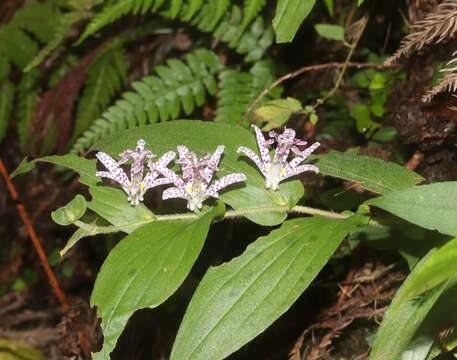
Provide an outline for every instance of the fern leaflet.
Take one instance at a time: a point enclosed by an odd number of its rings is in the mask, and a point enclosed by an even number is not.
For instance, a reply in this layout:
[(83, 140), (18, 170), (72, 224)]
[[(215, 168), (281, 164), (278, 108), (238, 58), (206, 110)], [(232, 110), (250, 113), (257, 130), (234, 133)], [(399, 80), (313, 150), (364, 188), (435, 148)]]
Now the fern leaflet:
[(53, 36), (49, 41), (28, 64), (24, 70), (26, 72), (37, 66), (43, 62), (49, 55), (52, 52), (67, 38), (71, 30), (75, 24), (88, 17), (90, 13), (87, 11), (75, 11), (62, 15), (59, 19), (57, 24), (56, 24)]
[(249, 62), (253, 62), (261, 58), (268, 47), (272, 44), (274, 37), (271, 26), (266, 27), (261, 16), (253, 20), (264, 5), (265, 0), (253, 0), (245, 3), (246, 14), (244, 16), (239, 6), (233, 4), (230, 9), (230, 0), (210, 0), (206, 2), (199, 0), (190, 0), (186, 1), (180, 0), (159, 1), (147, 0), (122, 0), (115, 3), (106, 5), (89, 23), (78, 41), (78, 44), (105, 26), (115, 21), (122, 16), (129, 14), (145, 13), (150, 10), (155, 11), (167, 4), (168, 8), (158, 15), (171, 19), (176, 18), (184, 22), (189, 22), (203, 32), (213, 33), (216, 38), (228, 44), (230, 48), (241, 54), (246, 55), (245, 60)]
[(121, 49), (116, 49), (101, 56), (90, 68), (81, 99), (79, 102), (73, 134), (74, 139), (80, 136), (82, 132), (86, 130), (94, 119), (98, 118), (106, 107), (108, 106), (111, 99), (123, 85), (126, 79), (127, 73), (127, 64), (125, 60), (125, 56)]
[(181, 17), (182, 21), (187, 22), (191, 20), (194, 16), (201, 8), (203, 5), (203, 0), (190, 0), (190, 2), (187, 7), (188, 8), (183, 9)]
[(13, 84), (9, 81), (4, 81), (0, 87), (0, 143), (4, 139), (8, 126), (12, 111), (12, 106), (14, 97), (14, 93), (15, 89)]
[(28, 59), (33, 58), (38, 51), (38, 44), (28, 36), (25, 32), (18, 28), (9, 24), (0, 29), (0, 56), (4, 56), (22, 70), (27, 65)]
[(23, 75), (18, 87), (18, 118), (17, 129), (21, 150), (25, 153), (27, 148), (28, 136), (27, 128), (30, 121), (39, 98), (39, 89), (37, 85), (42, 73), (35, 69)]
[[(220, 87), (218, 107), (215, 121), (232, 124), (237, 124), (246, 123), (248, 119), (244, 119), (244, 114), (248, 107), (252, 102), (274, 79), (274, 73), (272, 63), (268, 61), (263, 61), (255, 64), (249, 72), (242, 72), (234, 70), (226, 70), (220, 74)], [(281, 88), (275, 88), (269, 95), (264, 97), (259, 105), (269, 100), (277, 98), (281, 95)]]
[(255, 18), (265, 5), (266, 4), (266, 0), (245, 0), (244, 3), (243, 19), (242, 26), (243, 29), (247, 27), (251, 21)]
[(159, 121), (165, 121), (177, 118), (182, 111), (189, 116), (194, 110), (195, 106), (201, 106), (205, 102), (206, 92), (213, 95), (216, 91), (216, 81), (214, 76), (222, 70), (222, 66), (215, 54), (207, 50), (200, 49), (186, 55), (186, 63), (176, 59), (168, 60), (167, 65), (157, 66), (155, 70), (157, 76), (147, 76), (140, 81), (136, 81), (132, 85), (134, 91), (130, 91), (123, 94), (122, 99), (118, 100), (114, 105), (107, 109), (77, 141), (70, 152), (74, 153), (79, 152), (90, 147), (97, 141), (119, 130)]
[(106, 6), (98, 13), (94, 17), (85, 29), (78, 41), (80, 43), (104, 27), (114, 22), (123, 16), (131, 13), (134, 14), (144, 14), (153, 7), (154, 10), (158, 10), (163, 3), (163, 1), (145, 0), (119, 0)]

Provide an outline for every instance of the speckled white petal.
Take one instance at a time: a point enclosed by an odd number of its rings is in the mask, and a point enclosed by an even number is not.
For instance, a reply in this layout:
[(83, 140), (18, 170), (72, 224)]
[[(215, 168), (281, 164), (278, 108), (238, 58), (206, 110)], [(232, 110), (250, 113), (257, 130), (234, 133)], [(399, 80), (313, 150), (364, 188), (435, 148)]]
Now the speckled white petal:
[(148, 163), (148, 167), (151, 169), (152, 168), (156, 170), (167, 167), (171, 161), (175, 158), (176, 154), (174, 151), (169, 151), (161, 156), (156, 162), (152, 162), (152, 161)]
[(319, 173), (319, 169), (316, 166), (307, 164), (309, 165), (301, 165), (294, 168), (292, 168), (289, 166), (287, 167), (286, 172), (282, 177), (281, 175), (280, 181), (281, 181), (304, 172), (308, 172), (310, 171), (315, 173)]
[(202, 175), (207, 185), (210, 183), (215, 172), (216, 171), (222, 155), (225, 149), (225, 145), (219, 145), (216, 149), (215, 151), (208, 160), (207, 163), (207, 167), (203, 168)]
[(130, 182), (127, 176), (122, 168), (120, 168), (116, 161), (107, 154), (103, 152), (97, 152), (96, 156), (108, 170), (110, 174), (109, 178), (113, 179), (114, 180), (124, 186), (128, 186)]
[(178, 154), (179, 158), (185, 158), (190, 151), (185, 145), (179, 145), (177, 146)]
[(190, 200), (190, 195), (186, 192), (176, 187), (172, 187), (165, 190), (162, 195), (162, 199), (165, 200), (175, 198), (179, 198), (187, 200)]
[(304, 160), (320, 146), (320, 143), (316, 142), (309, 147), (303, 151), (300, 152), (299, 155), (294, 158), (289, 162), (289, 166), (292, 168), (294, 168), (304, 161)]
[(172, 183), (177, 187), (183, 189), (185, 188), (185, 182), (173, 171), (167, 168), (158, 168), (158, 170), (165, 178), (169, 179), (171, 183)]
[(252, 126), (255, 130), (257, 142), (261, 156), (262, 161), (265, 167), (269, 167), (268, 166), (271, 162), (271, 157), (269, 153), (268, 146), (268, 145), (261, 131), (257, 126), (253, 125)]
[(246, 175), (242, 173), (234, 173), (225, 176), (218, 180), (206, 190), (205, 195), (210, 196), (217, 198), (219, 196), (218, 192), (222, 189), (226, 187), (235, 183), (242, 182), (246, 180)]
[(237, 152), (245, 154), (247, 157), (253, 161), (264, 176), (267, 176), (267, 171), (265, 166), (262, 162), (261, 160), (256, 153), (252, 150), (246, 147), (243, 146), (238, 148)]

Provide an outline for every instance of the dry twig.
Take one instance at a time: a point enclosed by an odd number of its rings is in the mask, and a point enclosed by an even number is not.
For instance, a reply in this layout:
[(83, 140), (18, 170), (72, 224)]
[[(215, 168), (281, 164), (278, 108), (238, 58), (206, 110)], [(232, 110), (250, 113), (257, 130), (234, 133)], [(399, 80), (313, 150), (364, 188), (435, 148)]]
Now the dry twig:
[(12, 198), (16, 203), (17, 209), (22, 220), (26, 227), (28, 233), (38, 255), (42, 266), (44, 269), (48, 279), (49, 283), (54, 291), (56, 297), (62, 306), (64, 310), (68, 310), (69, 306), (62, 291), (55, 275), (49, 264), (48, 260), (40, 240), (37, 235), (29, 216), (23, 204), (21, 203), (16, 189), (2, 160), (0, 158), (0, 170), (5, 180), (9, 192)]
[(342, 82), (347, 69), (350, 68), (355, 68), (359, 69), (364, 68), (368, 68), (383, 69), (392, 67), (392, 65), (378, 64), (368, 63), (350, 62), (354, 51), (363, 33), (369, 17), (363, 17), (356, 22), (347, 30), (349, 45), (350, 48), (346, 59), (343, 63), (339, 62), (333, 62), (329, 63), (306, 66), (284, 75), (276, 80), (261, 92), (248, 107), (244, 114), (243, 119), (254, 110), (261, 100), (264, 97), (274, 88), (286, 81), (294, 78), (308, 72), (325, 70), (330, 68), (337, 69), (341, 69), (334, 86), (324, 98), (317, 99), (315, 103), (312, 107), (314, 109), (323, 104), (328, 99), (335, 94)]
[(457, 1), (453, 0), (446, 0), (437, 6), (435, 10), (425, 16), (425, 18), (418, 21), (412, 25), (410, 34), (403, 39), (398, 50), (391, 57), (386, 60), (385, 65), (391, 65), (398, 61), (401, 57), (409, 55), (414, 49), (419, 50), (427, 45), (440, 43), (453, 38), (457, 31)]

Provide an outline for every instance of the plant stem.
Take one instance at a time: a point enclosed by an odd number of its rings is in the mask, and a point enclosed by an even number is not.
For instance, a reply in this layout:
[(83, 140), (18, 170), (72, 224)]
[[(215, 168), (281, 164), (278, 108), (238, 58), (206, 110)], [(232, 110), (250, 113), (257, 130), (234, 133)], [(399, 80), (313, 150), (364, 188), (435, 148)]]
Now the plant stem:
[(291, 212), (294, 212), (303, 214), (316, 215), (329, 218), (332, 219), (345, 219), (349, 217), (349, 215), (333, 212), (310, 207), (302, 206), (296, 206), (291, 209)]
[[(177, 213), (179, 214), (163, 215), (158, 215), (139, 221), (125, 225), (113, 226), (97, 226), (92, 224), (88, 224), (77, 220), (74, 224), (88, 232), (88, 235), (93, 235), (113, 233), (122, 231), (126, 232), (152, 222), (161, 221), (190, 220), (195, 220), (199, 218), (199, 215), (192, 213)], [(220, 220), (240, 217), (253, 214), (272, 212), (280, 212), (295, 213), (321, 216), (333, 219), (344, 219), (349, 217), (349, 215), (332, 212), (310, 207), (302, 206), (295, 206), (291, 209), (287, 206), (272, 206), (268, 207), (247, 208), (227, 211)]]

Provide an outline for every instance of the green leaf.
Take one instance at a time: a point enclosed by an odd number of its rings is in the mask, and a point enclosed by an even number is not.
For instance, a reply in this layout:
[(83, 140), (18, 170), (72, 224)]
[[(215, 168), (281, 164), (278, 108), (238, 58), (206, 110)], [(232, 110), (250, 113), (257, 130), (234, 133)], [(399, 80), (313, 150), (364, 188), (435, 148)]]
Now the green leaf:
[(434, 252), (429, 256), (426, 263), (417, 271), (413, 285), (408, 291), (406, 295), (411, 298), (415, 297), (438, 285), (443, 282), (456, 276), (457, 272), (457, 237), (456, 239), (451, 240)]
[(301, 103), (298, 100), (291, 97), (287, 97), (286, 99), (281, 99), (273, 100), (268, 102), (263, 106), (255, 110), (254, 114), (254, 118), (256, 122), (261, 123), (268, 123), (262, 127), (262, 130), (267, 131), (276, 128), (280, 127), (286, 123), (289, 120), (290, 116), (296, 112), (303, 110)]
[(334, 14), (334, 0), (324, 0), (324, 3), (330, 16), (333, 16)]
[(154, 214), (143, 204), (139, 204), (138, 206), (131, 206), (127, 199), (126, 195), (122, 190), (106, 186), (97, 186), (88, 188), (93, 199), (88, 204), (89, 209), (90, 209), (115, 226), (119, 226), (130, 225), (122, 230), (129, 233), (139, 227), (138, 223), (146, 220), (150, 220), (154, 218)]
[(275, 31), (277, 43), (283, 43), (292, 41), (301, 24), (310, 13), (315, 4), (316, 0), (278, 0), (276, 9), (276, 13), (273, 22), (273, 27)]
[(95, 234), (97, 229), (95, 222), (91, 224), (90, 223), (90, 228), (79, 228), (70, 238), (65, 246), (60, 252), (60, 256), (63, 257), (78, 241), (84, 237), (90, 236)]
[(225, 358), (262, 332), (286, 311), (309, 285), (329, 259), (346, 235), (357, 226), (353, 219), (333, 220), (317, 217), (288, 220), (279, 228), (251, 244), (243, 254), (227, 263), (209, 269), (199, 285), (187, 310), (177, 336), (170, 359), (209, 359), (216, 360)]
[(362, 104), (355, 104), (351, 109), (350, 113), (352, 117), (356, 119), (356, 125), (358, 132), (363, 133), (370, 129), (372, 124), (370, 108), (366, 105)]
[(316, 31), (322, 37), (332, 40), (340, 41), (344, 41), (344, 35), (345, 31), (343, 27), (338, 25), (331, 24), (327, 24), (321, 23), (323, 24), (317, 24), (314, 26)]
[[(197, 152), (200, 156), (205, 153), (214, 151), (218, 145), (224, 144), (226, 148), (219, 167), (219, 176), (234, 172), (243, 172), (247, 177), (246, 182), (242, 185), (231, 187), (221, 193), (220, 199), (235, 209), (259, 207), (284, 206), (294, 206), (303, 195), (303, 187), (299, 180), (291, 181), (282, 183), (278, 192), (265, 190), (263, 177), (254, 165), (236, 153), (238, 147), (243, 145), (256, 150), (257, 146), (254, 134), (242, 128), (217, 123), (186, 120), (157, 124), (122, 131), (103, 141), (97, 147), (110, 154), (115, 155), (125, 149), (134, 147), (139, 139), (143, 138), (146, 142), (146, 146), (152, 150), (155, 154), (160, 155), (172, 149), (176, 149), (176, 145), (183, 144)], [(271, 212), (259, 214), (250, 214), (245, 217), (261, 225), (273, 225), (280, 224), (286, 217), (286, 212)]]
[(81, 218), (85, 213), (87, 208), (87, 204), (86, 200), (83, 195), (78, 195), (66, 205), (52, 212), (51, 215), (53, 221), (60, 225), (66, 226), (72, 224)]
[(104, 263), (97, 277), (91, 299), (91, 304), (97, 307), (97, 313), (102, 319), (101, 325), (104, 337), (103, 347), (101, 352), (94, 354), (93, 359), (109, 359), (109, 355), (113, 349), (130, 316), (138, 309), (157, 307), (172, 295), (185, 279), (201, 251), (213, 218), (219, 214), (214, 210), (193, 221), (154, 222), (139, 228), (120, 241), (110, 253)]
[(372, 140), (380, 142), (389, 142), (394, 140), (397, 134), (397, 131), (395, 127), (383, 127), (377, 131), (372, 138)]
[(65, 167), (79, 173), (80, 177), (79, 181), (84, 184), (90, 186), (96, 185), (100, 180), (95, 176), (96, 170), (96, 164), (95, 160), (90, 160), (71, 154), (67, 155), (61, 156), (56, 155), (43, 157), (29, 161), (25, 157), (11, 175), (12, 177), (29, 172), (31, 170), (35, 167), (36, 162), (46, 162)]
[(371, 360), (397, 360), (407, 348), (409, 343), (417, 330), (440, 296), (447, 287), (447, 283), (440, 287), (436, 288), (419, 298), (411, 298), (411, 291), (416, 288), (420, 280), (420, 275), (428, 266), (429, 261), (432, 259), (435, 253), (432, 251), (421, 261), (417, 265), (401, 286), (394, 298), (385, 315), (382, 323), (377, 333), (370, 357)]
[(451, 235), (457, 235), (457, 182), (443, 182), (420, 186), (395, 192), (370, 200), (367, 204), (381, 208), (389, 212), (410, 222), (430, 230), (436, 230), (444, 234)]
[(331, 150), (328, 154), (311, 157), (317, 159), (317, 164), (322, 174), (330, 176), (340, 178), (358, 183), (366, 189), (379, 194), (386, 194), (393, 191), (405, 189), (413, 186), (424, 180), (421, 176), (416, 173), (397, 164), (370, 157), (362, 156), (350, 153), (344, 153)]

